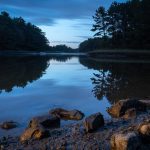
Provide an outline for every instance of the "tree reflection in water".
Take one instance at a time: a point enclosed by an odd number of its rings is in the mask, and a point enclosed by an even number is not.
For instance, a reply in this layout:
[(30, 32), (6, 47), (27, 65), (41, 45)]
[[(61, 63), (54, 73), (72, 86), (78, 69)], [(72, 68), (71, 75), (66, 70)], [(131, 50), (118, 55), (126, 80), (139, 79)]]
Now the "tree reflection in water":
[(113, 93), (119, 91), (121, 86), (122, 86), (126, 87), (127, 85), (127, 83), (124, 83), (124, 85), (120, 85), (124, 82), (122, 82), (122, 78), (121, 77), (117, 79), (116, 78), (112, 78), (112, 73), (108, 71), (104, 72), (106, 71), (101, 70), (100, 69), (99, 74), (92, 73), (95, 75), (93, 76), (95, 77), (91, 78), (93, 86), (94, 85), (95, 85), (92, 91), (95, 97), (98, 97), (96, 98), (100, 100), (105, 96), (109, 97), (107, 98), (111, 98), (111, 97)]
[(21, 56), (11, 57), (7, 57), (1, 56), (0, 59), (0, 92), (4, 91), (7, 92), (11, 92), (14, 87), (21, 87), (23, 88), (29, 84), (43, 76), (43, 75), (50, 64), (50, 60), (56, 60), (62, 62), (64, 62), (71, 58), (70, 57), (70, 56), (48, 56), (27, 56), (25, 57)]
[(80, 63), (89, 68), (92, 69), (99, 71), (98, 73), (94, 73), (92, 78), (91, 79), (93, 86), (94, 86), (92, 92), (97, 99), (101, 100), (105, 95), (107, 98), (112, 104), (121, 99), (132, 98), (140, 98), (149, 97), (150, 89), (150, 85), (149, 87), (150, 81), (150, 64), (146, 63), (120, 63), (100, 62), (96, 61), (92, 59), (80, 59)]

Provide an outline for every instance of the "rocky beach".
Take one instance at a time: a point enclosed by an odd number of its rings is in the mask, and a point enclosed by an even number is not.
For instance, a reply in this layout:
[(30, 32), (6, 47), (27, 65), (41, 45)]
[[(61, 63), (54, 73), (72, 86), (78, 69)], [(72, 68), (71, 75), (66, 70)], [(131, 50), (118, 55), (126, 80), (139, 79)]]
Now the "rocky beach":
[[(61, 149), (59, 150), (72, 149), (77, 149), (94, 150), (98, 149), (111, 150), (150, 150), (150, 114), (149, 110), (150, 106), (150, 100), (128, 99), (130, 100), (122, 100), (118, 102), (112, 106), (106, 111), (113, 117), (109, 120), (105, 120), (100, 112), (97, 113), (83, 119), (84, 113), (77, 110), (65, 110), (61, 108), (50, 110), (48, 115), (35, 117), (30, 121), (28, 126), (25, 130), (20, 136), (16, 137), (11, 136), (5, 137), (0, 138), (0, 149), (3, 150), (50, 150)], [(59, 128), (61, 119), (75, 120), (79, 120), (79, 122), (75, 124), (68, 125)], [(13, 122), (6, 122), (1, 124), (1, 128), (5, 129), (9, 129), (17, 127), (17, 123)]]

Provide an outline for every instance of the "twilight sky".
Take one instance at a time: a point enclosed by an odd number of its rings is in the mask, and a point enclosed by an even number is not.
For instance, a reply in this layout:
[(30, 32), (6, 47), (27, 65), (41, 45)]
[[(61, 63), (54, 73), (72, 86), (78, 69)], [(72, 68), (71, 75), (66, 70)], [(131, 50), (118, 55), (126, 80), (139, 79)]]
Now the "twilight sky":
[[(32, 23), (40, 27), (46, 34), (46, 36), (50, 42), (50, 45), (65, 44), (74, 48), (78, 47), (78, 44), (86, 39), (87, 39), (93, 36), (93, 34), (90, 30), (92, 27), (93, 20), (92, 17), (94, 14), (96, 9), (101, 5), (106, 7), (107, 8), (114, 0), (0, 0), (0, 11), (7, 11), (13, 17), (17, 17), (21, 16), (22, 17), (27, 21)], [(126, 1), (127, 0), (115, 0), (120, 2)]]

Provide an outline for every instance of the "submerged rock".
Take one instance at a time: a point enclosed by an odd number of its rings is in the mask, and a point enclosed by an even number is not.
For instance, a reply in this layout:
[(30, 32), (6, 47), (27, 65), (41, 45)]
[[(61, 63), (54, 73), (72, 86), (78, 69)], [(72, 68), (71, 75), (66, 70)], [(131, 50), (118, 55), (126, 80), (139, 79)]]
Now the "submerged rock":
[(60, 108), (55, 108), (57, 109), (50, 110), (50, 112), (49, 113), (61, 119), (70, 120), (82, 120), (84, 116), (84, 115), (81, 111), (77, 110), (67, 110)]
[(17, 127), (19, 125), (15, 122), (11, 121), (7, 121), (7, 122), (2, 123), (0, 126), (2, 129), (9, 130)]
[(96, 130), (103, 126), (104, 126), (104, 119), (102, 114), (101, 113), (97, 113), (95, 114), (94, 114), (86, 118), (85, 118), (84, 122), (84, 126), (86, 130), (86, 132), (91, 132)]
[(61, 127), (60, 126), (60, 119), (57, 117), (50, 115), (46, 115), (44, 116), (40, 116), (32, 118), (33, 119), (29, 122), (29, 126), (27, 127), (31, 128), (35, 128), (41, 126), (47, 128)]
[(31, 139), (34, 139), (39, 140), (45, 138), (49, 136), (49, 132), (43, 128), (41, 127), (38, 127), (34, 128), (27, 128), (20, 137), (20, 141), (23, 142), (27, 141)]
[(107, 109), (109, 110), (107, 110), (109, 114), (113, 117), (120, 117), (124, 116), (127, 111), (127, 110), (132, 108), (136, 110), (137, 111), (146, 111), (147, 109), (146, 104), (145, 104), (140, 101), (136, 99), (130, 99), (126, 100), (121, 100), (114, 105), (109, 108)]
[(138, 128), (138, 131), (141, 137), (143, 142), (145, 143), (149, 143), (150, 145), (150, 120), (146, 121), (145, 122), (140, 124)]
[(128, 133), (123, 133), (125, 134), (119, 133), (117, 133), (112, 136), (111, 139), (110, 144), (111, 142), (111, 150), (137, 150), (140, 146), (140, 142), (141, 144), (139, 136), (134, 132), (130, 132)]

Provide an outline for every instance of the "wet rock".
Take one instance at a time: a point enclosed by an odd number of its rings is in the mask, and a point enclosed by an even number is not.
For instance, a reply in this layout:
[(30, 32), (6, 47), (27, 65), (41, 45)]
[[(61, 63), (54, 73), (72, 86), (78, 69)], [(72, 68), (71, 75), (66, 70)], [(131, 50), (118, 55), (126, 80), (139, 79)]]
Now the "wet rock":
[(143, 142), (146, 143), (150, 143), (150, 120), (147, 121), (139, 125), (138, 130), (139, 133), (141, 137)]
[(140, 146), (140, 142), (141, 144), (139, 136), (135, 133), (134, 132), (131, 132), (127, 133), (123, 133), (125, 134), (119, 133), (114, 134), (111, 138), (110, 145), (111, 143), (111, 150), (137, 150)]
[(41, 126), (46, 127), (44, 128), (49, 128), (60, 127), (60, 119), (57, 117), (50, 115), (46, 115), (44, 116), (40, 116), (32, 118), (33, 119), (29, 122), (29, 126), (27, 127), (31, 128), (35, 128)]
[(135, 108), (130, 108), (132, 109), (129, 109), (126, 111), (124, 116), (123, 117), (124, 119), (128, 119), (135, 118), (137, 113)]
[(85, 118), (84, 122), (84, 126), (86, 130), (86, 132), (91, 132), (96, 130), (103, 126), (104, 126), (104, 119), (102, 114), (101, 113), (97, 113), (95, 114), (94, 114), (86, 118)]
[(1, 128), (7, 130), (9, 130), (17, 127), (19, 125), (17, 123), (12, 121), (7, 121), (9, 122), (5, 122), (0, 125)]
[(5, 150), (5, 146), (4, 145), (0, 145), (0, 150)]
[(150, 100), (138, 100), (144, 105), (146, 105), (144, 106), (148, 109), (150, 109)]
[(72, 120), (82, 120), (84, 116), (84, 115), (81, 111), (77, 110), (69, 110), (71, 111), (60, 108), (55, 108), (57, 109), (50, 110), (50, 112), (49, 113), (55, 116), (61, 118), (59, 119)]
[(146, 111), (147, 109), (146, 105), (143, 103), (136, 99), (129, 99), (127, 100), (121, 100), (111, 107), (107, 110), (109, 114), (113, 117), (117, 117), (116, 118), (121, 117), (126, 114), (124, 113), (129, 109), (133, 108), (137, 110), (135, 111)]
[(20, 137), (20, 141), (23, 142), (27, 141), (31, 139), (34, 139), (39, 140), (45, 138), (49, 136), (49, 132), (43, 128), (41, 127), (38, 127), (34, 128), (27, 128)]
[(8, 143), (6, 137), (4, 137), (0, 139), (0, 150), (1, 150), (5, 149), (8, 145)]

